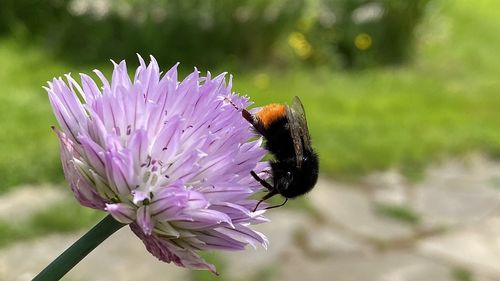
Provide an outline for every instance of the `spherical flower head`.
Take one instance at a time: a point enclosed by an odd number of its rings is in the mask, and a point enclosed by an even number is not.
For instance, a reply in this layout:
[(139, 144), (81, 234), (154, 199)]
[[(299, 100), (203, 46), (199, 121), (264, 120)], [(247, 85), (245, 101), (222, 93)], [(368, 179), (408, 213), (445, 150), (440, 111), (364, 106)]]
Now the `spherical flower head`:
[(261, 161), (266, 152), (261, 146), (261, 139), (257, 139), (248, 123), (228, 100), (241, 108), (246, 108), (251, 102), (231, 92), (231, 78), (227, 85), (225, 75), (201, 77), (196, 69), (180, 83), (177, 77), (177, 64), (162, 76), (157, 63), (152, 57), (149, 66), (139, 57), (140, 64), (131, 81), (124, 61), (115, 64), (111, 82), (98, 70), (94, 71), (100, 80), (101, 87), (88, 75), (80, 74), (81, 84), (66, 74), (67, 83), (61, 78), (54, 78), (46, 89), (60, 129), (55, 129), (60, 141), (61, 159), (65, 176), (76, 198), (82, 205), (108, 212), (117, 220), (130, 226), (132, 230), (144, 243), (147, 249), (160, 260), (191, 268), (207, 269), (215, 273), (215, 268), (198, 256), (200, 251), (213, 249), (242, 250), (247, 244), (267, 246), (265, 235), (249, 228), (253, 224), (266, 221), (262, 210), (251, 212), (257, 201), (248, 198), (262, 187), (249, 175), (252, 170), (259, 172), (261, 177), (266, 178), (267, 163)]

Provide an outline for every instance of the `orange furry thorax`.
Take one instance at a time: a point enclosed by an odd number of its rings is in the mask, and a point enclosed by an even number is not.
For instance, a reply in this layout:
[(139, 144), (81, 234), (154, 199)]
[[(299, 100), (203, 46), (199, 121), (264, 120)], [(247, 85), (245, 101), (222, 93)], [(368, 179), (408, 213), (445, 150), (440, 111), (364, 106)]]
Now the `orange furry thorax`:
[(286, 106), (281, 104), (270, 104), (268, 105), (263, 107), (260, 111), (256, 113), (256, 116), (264, 128), (267, 129), (273, 122), (282, 117), (286, 114)]

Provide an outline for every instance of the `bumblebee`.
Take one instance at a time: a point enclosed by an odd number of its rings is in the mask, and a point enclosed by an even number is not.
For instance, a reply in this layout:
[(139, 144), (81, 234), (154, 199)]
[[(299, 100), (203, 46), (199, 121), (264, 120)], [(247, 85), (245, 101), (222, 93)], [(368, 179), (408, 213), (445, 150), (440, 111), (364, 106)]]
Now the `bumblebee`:
[[(318, 156), (312, 147), (305, 113), (303, 105), (299, 98), (295, 96), (292, 101), (292, 106), (281, 104), (270, 104), (261, 108), (255, 115), (244, 109), (241, 110), (243, 116), (266, 141), (265, 147), (272, 154), (273, 158), (270, 163), (271, 168), (272, 184), (260, 178), (254, 170), (250, 173), (258, 182), (269, 191), (258, 203), (254, 209), (256, 211), (260, 203), (278, 194), (284, 197), (285, 201), (282, 204), (266, 208), (269, 209), (283, 206), (287, 202), (289, 198), (293, 198), (303, 195), (311, 190), (315, 185), (317, 181), (319, 169), (319, 161)], [(230, 103), (238, 110), (239, 110), (232, 102)]]

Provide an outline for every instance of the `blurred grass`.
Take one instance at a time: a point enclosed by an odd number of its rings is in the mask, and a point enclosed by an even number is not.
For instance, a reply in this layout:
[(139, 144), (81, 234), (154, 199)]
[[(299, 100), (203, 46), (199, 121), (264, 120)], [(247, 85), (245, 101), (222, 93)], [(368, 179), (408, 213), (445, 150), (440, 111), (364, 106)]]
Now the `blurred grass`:
[(190, 280), (195, 281), (214, 281), (221, 280), (221, 276), (225, 276), (225, 263), (223, 260), (216, 252), (211, 251), (209, 252), (203, 252), (199, 254), (203, 257), (202, 258), (215, 265), (217, 270), (218, 276), (208, 271), (204, 270), (190, 270)]
[(408, 206), (396, 205), (384, 204), (380, 204), (375, 206), (375, 210), (379, 215), (384, 216), (391, 219), (410, 224), (415, 225), (420, 222), (420, 216), (413, 210)]
[(22, 46), (15, 42), (3, 39), (0, 43), (0, 83), (1, 87), (0, 102), (0, 128), (2, 132), (0, 136), (0, 191), (5, 190), (9, 187), (17, 184), (60, 180), (62, 175), (57, 153), (57, 142), (55, 136), (51, 133), (50, 124), (55, 124), (55, 120), (52, 116), (46, 95), (41, 88), (53, 75), (60, 75), (69, 69), (61, 63), (46, 57), (42, 50)]
[[(348, 73), (325, 70), (308, 71), (304, 70), (283, 73), (261, 72), (254, 74), (254, 80), (235, 78), (235, 85), (237, 89), (252, 96), (260, 104), (269, 102), (289, 100), (292, 95), (300, 95), (307, 110), (313, 142), (320, 154), (322, 170), (326, 175), (350, 179), (374, 170), (380, 170), (395, 166), (411, 178), (418, 178), (426, 164), (442, 157), (458, 155), (475, 150), (483, 151), (493, 156), (499, 156), (500, 127), (497, 121), (500, 98), (500, 66), (500, 55), (496, 49), (500, 44), (497, 12), (482, 5), (472, 8), (462, 1), (443, 8), (443, 14), (422, 28), (418, 56), (413, 65), (396, 68), (374, 69)], [(486, 36), (477, 36), (477, 29)]]
[(411, 178), (418, 178), (426, 164), (443, 157), (454, 156), (476, 150), (482, 151), (496, 157), (500, 156), (500, 125), (497, 121), (500, 102), (500, 58), (500, 35), (498, 31), (500, 12), (493, 8), (495, 1), (484, 0), (473, 3), (465, 1), (444, 2), (431, 13), (426, 23), (421, 27), (417, 58), (413, 65), (396, 68), (373, 69), (356, 72), (334, 72), (327, 70), (306, 71), (302, 70), (283, 73), (269, 72), (255, 72), (253, 80), (235, 78), (236, 89), (248, 94), (260, 104), (276, 101), (285, 101), (294, 95), (299, 95), (306, 107), (313, 141), (320, 155), (322, 170), (326, 175), (349, 179), (374, 170), (380, 170), (396, 166)]
[[(259, 106), (271, 102), (288, 102), (294, 94), (300, 96), (306, 108), (313, 142), (321, 157), (321, 171), (325, 175), (342, 179), (354, 179), (370, 171), (396, 167), (412, 178), (417, 178), (425, 165), (442, 157), (458, 155), (472, 151), (483, 151), (492, 156), (500, 156), (500, 124), (497, 120), (500, 103), (500, 54), (499, 11), (493, 8), (497, 2), (489, 0), (471, 2), (461, 0), (450, 3), (437, 1), (440, 5), (430, 15), (420, 32), (417, 58), (413, 65), (353, 72), (341, 72), (328, 69), (314, 69), (294, 68), (286, 71), (266, 68), (234, 73), (234, 90), (249, 95)], [(45, 92), (41, 87), (51, 78), (69, 72), (89, 72), (99, 66), (81, 66), (69, 65), (62, 60), (48, 56), (42, 49), (5, 38), (0, 41), (0, 85), (2, 91), (0, 100), (0, 191), (7, 191), (10, 187), (23, 183), (56, 182), (62, 180), (56, 139), (48, 126), (55, 124)], [(110, 64), (106, 64), (106, 71), (110, 72)], [(136, 62), (129, 62), (129, 66), (135, 66)], [(164, 69), (170, 66), (161, 64)]]
[(453, 270), (452, 274), (455, 281), (474, 281), (474, 277), (472, 273), (469, 271), (465, 269), (461, 268), (457, 268)]

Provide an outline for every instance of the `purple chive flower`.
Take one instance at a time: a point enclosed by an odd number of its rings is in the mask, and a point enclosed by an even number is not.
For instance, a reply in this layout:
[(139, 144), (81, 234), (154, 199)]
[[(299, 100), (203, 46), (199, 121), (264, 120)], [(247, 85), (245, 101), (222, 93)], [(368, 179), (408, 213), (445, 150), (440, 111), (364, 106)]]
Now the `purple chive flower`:
[(140, 56), (140, 64), (132, 81), (128, 75), (125, 61), (115, 64), (110, 83), (99, 70), (94, 70), (103, 86), (98, 86), (91, 77), (81, 73), (81, 84), (66, 74), (67, 83), (61, 78), (54, 78), (46, 90), (61, 130), (55, 129), (60, 141), (61, 159), (65, 176), (77, 200), (85, 206), (106, 211), (121, 223), (130, 224), (131, 229), (144, 243), (147, 249), (160, 260), (174, 263), (180, 266), (215, 271), (215, 267), (202, 259), (197, 252), (211, 249), (242, 250), (247, 244), (267, 246), (265, 235), (251, 229), (250, 225), (266, 221), (262, 210), (251, 212), (257, 201), (248, 198), (262, 187), (250, 176), (250, 170), (261, 172), (260, 176), (266, 178), (267, 163), (261, 161), (266, 152), (248, 124), (234, 107), (228, 103), (227, 98), (242, 109), (250, 104), (248, 100), (231, 92), (231, 78), (226, 85), (225, 75), (200, 77), (197, 69), (181, 82), (177, 81), (177, 64), (162, 76), (155, 58), (147, 66)]

